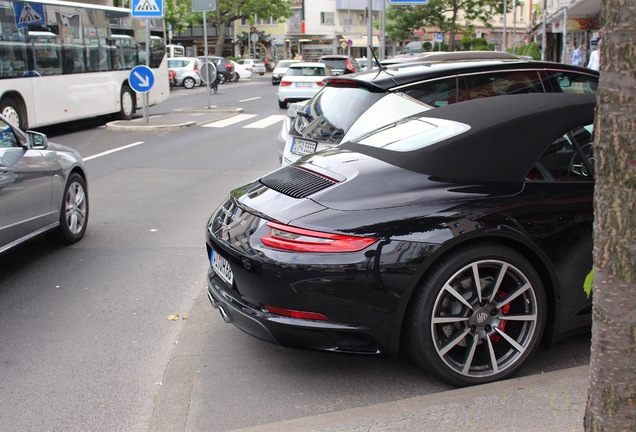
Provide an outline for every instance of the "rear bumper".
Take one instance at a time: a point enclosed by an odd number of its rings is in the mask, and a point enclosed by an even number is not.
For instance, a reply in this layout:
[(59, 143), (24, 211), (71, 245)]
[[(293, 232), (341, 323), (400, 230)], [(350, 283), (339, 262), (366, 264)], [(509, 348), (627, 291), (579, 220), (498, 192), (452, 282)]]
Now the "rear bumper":
[(275, 315), (246, 303), (235, 292), (226, 288), (210, 268), (208, 272), (208, 297), (213, 307), (219, 310), (221, 315), (225, 322), (234, 324), (239, 329), (255, 337), (268, 342), (285, 346), (306, 349), (355, 353), (378, 354), (380, 350), (379, 344), (369, 336), (360, 328), (327, 322), (302, 320)]

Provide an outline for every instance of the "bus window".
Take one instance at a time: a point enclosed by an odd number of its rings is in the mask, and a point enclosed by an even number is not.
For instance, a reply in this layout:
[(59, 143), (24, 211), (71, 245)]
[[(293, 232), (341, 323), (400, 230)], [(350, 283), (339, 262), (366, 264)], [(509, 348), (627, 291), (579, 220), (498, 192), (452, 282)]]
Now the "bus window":
[(3, 41), (0, 44), (0, 78), (14, 78), (23, 76), (27, 69), (27, 45), (25, 42)]
[(46, 32), (28, 32), (31, 39), (31, 49), (34, 63), (32, 68), (34, 76), (57, 75), (62, 74), (62, 68), (61, 47), (57, 42), (57, 37), (53, 34), (45, 34)]
[(69, 45), (65, 44), (63, 47), (63, 56), (64, 60), (63, 67), (63, 73), (65, 74), (82, 73), (86, 71), (86, 67), (84, 59), (84, 46), (78, 45)]
[(131, 36), (118, 34), (112, 34), (112, 45), (114, 46), (112, 66), (113, 64), (113, 70), (128, 70), (133, 68), (138, 64), (137, 57), (137, 51), (135, 41)]

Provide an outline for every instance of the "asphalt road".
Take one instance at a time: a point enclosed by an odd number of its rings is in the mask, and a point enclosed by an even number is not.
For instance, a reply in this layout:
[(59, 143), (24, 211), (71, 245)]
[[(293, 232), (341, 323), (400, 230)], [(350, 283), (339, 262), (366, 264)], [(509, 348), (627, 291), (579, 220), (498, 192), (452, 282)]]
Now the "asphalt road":
[[(78, 430), (89, 431), (142, 431), (146, 430), (223, 431), (438, 392), (450, 387), (402, 358), (369, 357), (300, 351), (263, 343), (224, 323), (205, 298), (206, 261), (204, 233), (207, 218), (229, 191), (277, 167), (276, 138), (281, 123), (256, 122), (285, 114), (276, 104), (275, 89), (267, 76), (248, 82), (220, 85), (220, 93), (211, 97), (213, 105), (244, 108), (241, 122), (217, 128), (197, 127), (177, 131), (147, 132), (110, 131), (100, 119), (45, 129), (51, 140), (78, 149), (85, 158), (89, 175), (90, 215), (87, 237), (72, 247), (57, 247), (40, 238), (0, 258), (0, 431)], [(589, 358), (589, 336), (578, 336), (535, 356), (522, 374), (535, 374), (586, 364)], [(152, 114), (166, 114), (177, 108), (206, 106), (207, 96), (203, 87), (195, 90), (174, 89), (169, 100), (150, 110)]]

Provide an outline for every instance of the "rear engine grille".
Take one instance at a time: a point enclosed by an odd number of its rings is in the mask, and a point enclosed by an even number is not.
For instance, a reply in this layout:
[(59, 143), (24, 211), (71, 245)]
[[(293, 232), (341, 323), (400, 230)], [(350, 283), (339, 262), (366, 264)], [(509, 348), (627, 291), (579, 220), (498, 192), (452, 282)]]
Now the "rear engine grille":
[(261, 183), (274, 190), (294, 198), (304, 198), (337, 183), (337, 181), (320, 175), (314, 172), (290, 165), (267, 175), (260, 179)]

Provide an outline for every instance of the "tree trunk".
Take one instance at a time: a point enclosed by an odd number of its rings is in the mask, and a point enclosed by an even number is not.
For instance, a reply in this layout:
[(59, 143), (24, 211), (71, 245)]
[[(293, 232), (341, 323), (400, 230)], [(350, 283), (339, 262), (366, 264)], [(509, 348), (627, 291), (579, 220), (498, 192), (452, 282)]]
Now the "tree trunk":
[(586, 431), (636, 431), (636, 208), (636, 82), (634, 75), (636, 68), (636, 2), (621, 0), (603, 0), (601, 13), (602, 35), (601, 72), (594, 132), (596, 164), (594, 247), (593, 319), (588, 398), (584, 422)]
[(448, 51), (451, 52), (455, 51), (455, 42), (456, 24), (458, 9), (457, 0), (453, 0), (453, 10), (451, 20), (449, 39), (449, 47)]

